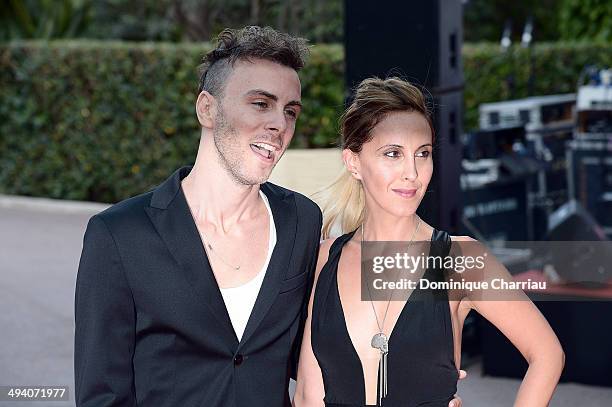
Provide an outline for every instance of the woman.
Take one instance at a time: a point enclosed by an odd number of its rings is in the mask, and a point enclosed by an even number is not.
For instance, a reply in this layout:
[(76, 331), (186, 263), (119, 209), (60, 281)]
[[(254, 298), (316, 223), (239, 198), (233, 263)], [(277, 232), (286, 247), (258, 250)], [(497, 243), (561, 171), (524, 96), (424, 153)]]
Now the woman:
[[(466, 242), (478, 243), (469, 237), (452, 236), (437, 230), (420, 219), (416, 212), (429, 184), (433, 170), (432, 154), (434, 135), (431, 117), (420, 89), (398, 78), (380, 79), (365, 79), (357, 89), (354, 100), (342, 118), (342, 155), (347, 171), (328, 189), (324, 204), (323, 238), (328, 238), (334, 224), (340, 225), (344, 234), (336, 239), (325, 239), (320, 246), (315, 285), (311, 299), (301, 352), (294, 405), (298, 407), (383, 405), (388, 407), (433, 406), (445, 407), (452, 403), (459, 374), (462, 325), (469, 311), (474, 309), (491, 322), (507, 336), (529, 362), (529, 368), (516, 397), (515, 406), (545, 406), (549, 402), (563, 367), (564, 355), (557, 338), (544, 318), (522, 292), (513, 294), (521, 299), (485, 301), (482, 293), (443, 292), (443, 301), (427, 301), (429, 290), (415, 290), (424, 301), (386, 301), (361, 300), (361, 241), (414, 241), (431, 242), (430, 256), (437, 249), (448, 255), (450, 249)], [(486, 274), (511, 278), (503, 267), (489, 255)], [(425, 278), (440, 270), (427, 268)]]

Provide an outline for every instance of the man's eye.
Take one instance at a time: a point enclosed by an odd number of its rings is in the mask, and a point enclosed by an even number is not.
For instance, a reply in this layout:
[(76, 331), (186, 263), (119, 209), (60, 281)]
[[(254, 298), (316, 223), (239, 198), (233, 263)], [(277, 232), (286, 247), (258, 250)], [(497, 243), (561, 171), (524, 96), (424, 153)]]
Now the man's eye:
[(396, 158), (400, 156), (401, 155), (399, 151), (397, 150), (391, 150), (386, 152), (385, 151), (384, 155), (391, 158)]
[(259, 101), (261, 102), (253, 102), (252, 104), (257, 106), (258, 108), (263, 109), (268, 107), (268, 104), (265, 102)]
[(294, 118), (298, 117), (297, 116), (297, 114), (294, 110), (288, 109), (284, 112), (290, 116)]
[(426, 158), (430, 156), (430, 152), (428, 150), (424, 150), (416, 154), (417, 157), (421, 157)]

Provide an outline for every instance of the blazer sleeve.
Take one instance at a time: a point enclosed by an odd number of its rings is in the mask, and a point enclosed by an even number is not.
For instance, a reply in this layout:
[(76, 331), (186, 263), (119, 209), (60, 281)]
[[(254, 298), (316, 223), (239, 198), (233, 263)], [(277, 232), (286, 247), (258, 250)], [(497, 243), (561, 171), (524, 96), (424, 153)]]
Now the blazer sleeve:
[(75, 340), (74, 357), (75, 379), (75, 398), (77, 407), (101, 407), (136, 406), (133, 367), (132, 363), (135, 343), (135, 306), (115, 241), (103, 219), (98, 214), (90, 219), (85, 234), (75, 289)]
[(308, 268), (308, 286), (303, 304), (301, 310), (300, 321), (295, 341), (294, 342), (291, 353), (290, 368), (290, 377), (295, 380), (297, 379), (297, 371), (299, 359), (305, 324), (308, 316), (308, 307), (309, 301), (313, 287), (314, 279), (318, 257), (322, 225), (322, 212), (317, 208), (318, 217), (316, 223), (317, 227), (313, 241), (314, 246), (309, 257)]

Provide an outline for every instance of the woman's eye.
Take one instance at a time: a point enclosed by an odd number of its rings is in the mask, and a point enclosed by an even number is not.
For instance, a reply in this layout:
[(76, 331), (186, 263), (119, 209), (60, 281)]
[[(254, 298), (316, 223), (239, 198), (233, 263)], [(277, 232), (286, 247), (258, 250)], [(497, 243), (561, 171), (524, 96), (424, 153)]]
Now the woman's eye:
[(386, 152), (385, 151), (384, 155), (391, 158), (396, 158), (400, 156), (401, 155), (399, 151), (395, 150), (391, 150)]
[(421, 157), (426, 158), (430, 156), (430, 152), (428, 150), (424, 150), (416, 154), (417, 157)]

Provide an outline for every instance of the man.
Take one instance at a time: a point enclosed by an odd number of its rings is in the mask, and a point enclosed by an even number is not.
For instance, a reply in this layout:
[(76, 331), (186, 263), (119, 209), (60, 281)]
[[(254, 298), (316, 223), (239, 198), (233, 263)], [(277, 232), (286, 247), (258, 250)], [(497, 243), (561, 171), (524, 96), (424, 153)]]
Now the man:
[(153, 191), (127, 200), (93, 217), (87, 227), (77, 280), (75, 304), (75, 373), (77, 406), (250, 406), (289, 406), (288, 381), (295, 368), (295, 355), (316, 260), (321, 228), (321, 212), (313, 202), (299, 194), (266, 182), (273, 168), (290, 143), (301, 108), (301, 87), (297, 72), (302, 68), (306, 49), (305, 41), (267, 28), (249, 27), (239, 30), (226, 30), (220, 33), (218, 47), (207, 55), (195, 110), (202, 130), (195, 166), (180, 169)]

